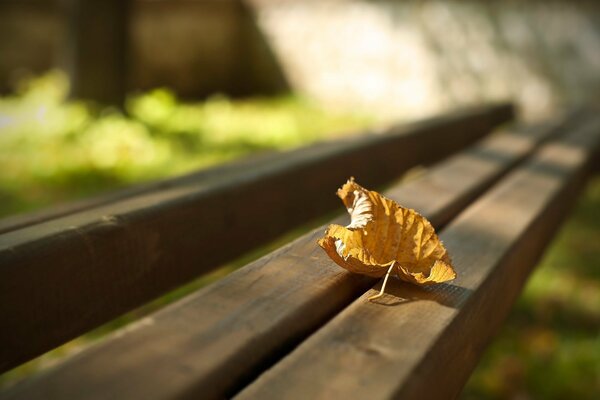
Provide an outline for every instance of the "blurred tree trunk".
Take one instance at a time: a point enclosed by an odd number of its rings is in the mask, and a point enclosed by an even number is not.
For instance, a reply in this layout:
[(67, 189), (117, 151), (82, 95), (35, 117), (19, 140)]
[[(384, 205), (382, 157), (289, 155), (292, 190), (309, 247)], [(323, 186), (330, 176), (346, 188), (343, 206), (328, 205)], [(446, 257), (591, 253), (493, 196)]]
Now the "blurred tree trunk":
[(71, 97), (92, 100), (119, 106), (123, 105), (128, 79), (129, 19), (131, 8), (131, 0), (63, 0), (65, 5), (68, 28), (65, 43), (64, 60), (65, 68), (69, 76), (71, 85)]

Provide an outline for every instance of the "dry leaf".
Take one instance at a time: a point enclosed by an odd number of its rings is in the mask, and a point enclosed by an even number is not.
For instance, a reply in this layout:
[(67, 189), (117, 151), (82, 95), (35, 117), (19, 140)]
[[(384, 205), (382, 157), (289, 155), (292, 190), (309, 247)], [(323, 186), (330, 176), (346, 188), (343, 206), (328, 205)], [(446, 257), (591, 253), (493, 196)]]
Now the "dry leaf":
[(456, 276), (447, 251), (437, 236), (431, 223), (415, 211), (404, 207), (374, 191), (367, 190), (359, 185), (352, 178), (336, 193), (342, 200), (351, 217), (351, 222), (348, 226), (330, 225), (325, 235), (318, 243), (337, 264), (352, 272), (380, 278), (392, 271), (402, 280), (421, 285), (426, 285), (453, 280)]

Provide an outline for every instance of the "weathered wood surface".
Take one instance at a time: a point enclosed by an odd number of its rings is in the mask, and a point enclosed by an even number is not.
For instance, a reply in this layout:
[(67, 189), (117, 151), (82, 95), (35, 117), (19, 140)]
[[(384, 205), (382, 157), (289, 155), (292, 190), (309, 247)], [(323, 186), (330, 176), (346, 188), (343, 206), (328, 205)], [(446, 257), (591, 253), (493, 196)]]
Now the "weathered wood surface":
[[(222, 398), (233, 394), (279, 357), (372, 286), (374, 279), (351, 274), (333, 264), (315, 242), (324, 230), (323, 226), (287, 246), (247, 266), (214, 284), (155, 315), (140, 321), (137, 327), (117, 336), (71, 360), (63, 366), (15, 389), (12, 398), (79, 398), (96, 399), (117, 397), (153, 399), (184, 398)], [(551, 128), (502, 132), (488, 138), (474, 147), (439, 164), (417, 179), (390, 189), (386, 194), (406, 205), (418, 208), (439, 227), (449, 220), (517, 163), (533, 151), (540, 141), (558, 133), (560, 123)], [(336, 222), (342, 223), (348, 218), (339, 218)]]
[(600, 144), (600, 119), (593, 124), (575, 131), (564, 139), (545, 146), (533, 159), (503, 180), (450, 224), (440, 235), (454, 260), (459, 277), (453, 282), (430, 288), (421, 288), (396, 281), (377, 305), (369, 302), (368, 297), (376, 293), (376, 287), (366, 293), (236, 397), (240, 399), (282, 398), (291, 399), (393, 399), (448, 399), (457, 397), (489, 340), (499, 327), (519, 293), (526, 278), (571, 205), (584, 181), (585, 172)]
[(276, 237), (287, 230), (340, 205), (331, 193), (336, 186), (352, 174), (367, 184), (378, 185), (389, 181), (416, 164), (432, 162), (458, 150), (480, 137), (511, 114), (511, 108), (505, 105), (461, 112), (392, 129), (386, 134), (376, 134), (321, 144), (280, 156), (242, 171), (232, 169), (229, 176), (213, 176), (207, 181), (185, 180), (172, 187), (149, 192), (0, 235), (0, 319), (4, 325), (0, 332), (0, 372), (13, 367), (112, 319), (177, 286)]
[[(322, 166), (329, 166), (345, 162), (349, 162), (355, 173), (363, 175), (374, 184), (384, 183), (398, 176), (406, 166), (413, 166), (420, 163), (428, 164), (436, 161), (480, 138), (497, 126), (512, 119), (514, 111), (509, 104), (498, 104), (459, 112), (406, 125), (398, 125), (381, 132), (366, 132), (362, 135), (356, 135), (337, 141), (319, 143), (295, 151), (270, 153), (250, 157), (220, 166), (174, 178), (134, 186), (91, 198), (30, 213), (0, 219), (0, 233), (4, 233), (57, 218), (105, 205), (136, 196), (187, 186), (193, 186), (204, 191), (228, 190), (232, 183), (243, 184), (251, 189), (256, 185), (265, 185), (261, 180), (279, 175), (285, 175), (294, 170), (301, 176), (303, 169), (317, 170)], [(379, 165), (390, 167), (380, 178), (375, 175), (372, 167), (368, 168), (364, 155), (360, 149), (364, 146), (373, 151), (373, 157), (385, 157)], [(459, 141), (449, 149), (434, 143), (430, 154), (426, 154), (426, 146), (446, 137)], [(321, 179), (325, 185), (331, 179), (325, 170), (325, 176)], [(279, 190), (294, 191), (287, 185), (282, 185)], [(294, 193), (297, 197), (302, 197), (302, 193)], [(260, 170), (265, 176), (255, 173)], [(295, 191), (300, 192), (304, 188), (300, 187)], [(408, 154), (414, 150), (419, 154)], [(401, 160), (399, 155), (408, 159)], [(417, 157), (424, 157), (422, 162)]]

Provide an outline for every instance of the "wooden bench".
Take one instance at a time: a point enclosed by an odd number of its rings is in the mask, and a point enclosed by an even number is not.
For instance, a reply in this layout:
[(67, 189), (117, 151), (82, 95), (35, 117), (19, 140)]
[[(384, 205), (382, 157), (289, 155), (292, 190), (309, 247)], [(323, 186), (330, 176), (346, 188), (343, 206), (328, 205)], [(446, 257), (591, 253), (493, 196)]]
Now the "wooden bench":
[[(496, 105), (463, 111), (378, 133), (316, 145), (293, 152), (266, 156), (126, 191), (60, 209), (3, 222), (0, 240), (0, 370), (10, 369), (128, 311), (317, 216), (343, 208), (332, 193), (352, 174), (367, 188), (391, 184), (384, 193), (401, 204), (418, 210), (432, 221), (453, 258), (459, 277), (451, 283), (422, 288), (391, 279), (385, 296), (373, 303), (367, 301), (380, 284), (372, 278), (352, 274), (336, 266), (315, 243), (325, 230), (323, 226), (98, 343), (56, 367), (0, 394), (5, 399), (48, 399), (299, 398), (456, 398), (486, 345), (504, 319), (528, 275), (579, 192), (600, 147), (600, 119), (587, 110), (571, 112), (540, 125), (512, 124), (486, 136), (494, 127), (513, 118), (510, 105)], [(431, 165), (421, 176), (408, 181), (396, 182), (406, 170), (417, 165)], [(348, 218), (342, 215), (333, 221), (344, 224)]]

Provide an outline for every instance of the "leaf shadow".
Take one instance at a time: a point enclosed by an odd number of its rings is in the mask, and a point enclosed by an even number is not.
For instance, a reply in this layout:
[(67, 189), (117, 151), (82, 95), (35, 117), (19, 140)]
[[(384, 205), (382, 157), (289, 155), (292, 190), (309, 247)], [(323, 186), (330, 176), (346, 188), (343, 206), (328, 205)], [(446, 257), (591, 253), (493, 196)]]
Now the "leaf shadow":
[[(389, 307), (402, 305), (416, 301), (434, 301), (444, 306), (459, 309), (473, 292), (473, 290), (449, 283), (445, 283), (429, 286), (419, 286), (396, 279), (388, 281), (385, 293), (386, 294), (372, 303)], [(381, 282), (373, 287), (380, 290)]]

